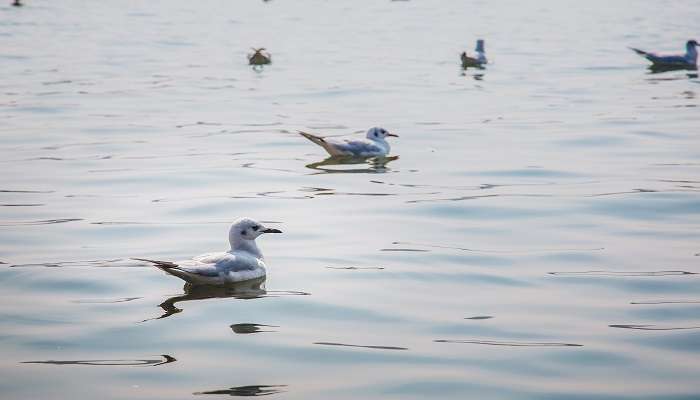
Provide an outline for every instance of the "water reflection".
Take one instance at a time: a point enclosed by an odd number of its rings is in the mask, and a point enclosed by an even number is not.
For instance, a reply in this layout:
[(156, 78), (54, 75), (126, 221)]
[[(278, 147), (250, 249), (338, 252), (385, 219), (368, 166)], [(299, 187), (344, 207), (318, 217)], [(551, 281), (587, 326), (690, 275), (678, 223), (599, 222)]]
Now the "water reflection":
[(156, 366), (171, 363), (177, 361), (174, 357), (164, 354), (157, 359), (119, 359), (75, 360), (58, 360), (36, 361), (29, 361), (21, 362), (24, 364), (42, 364), (65, 365), (79, 365), (102, 366)]
[(260, 324), (250, 323), (239, 323), (237, 324), (233, 324), (230, 326), (233, 332), (237, 334), (248, 334), (266, 332), (277, 332), (274, 330), (266, 330), (263, 328), (276, 328), (280, 326)]
[[(662, 66), (658, 65), (650, 65), (648, 68), (650, 74), (655, 74), (676, 71), (697, 71), (697, 66), (679, 65), (666, 65)], [(690, 75), (695, 75), (697, 78), (697, 74), (688, 73), (688, 76), (692, 78)]]
[(286, 391), (284, 388), (288, 385), (250, 385), (244, 386), (233, 387), (226, 389), (198, 392), (192, 393), (195, 395), (204, 395), (208, 394), (236, 396), (245, 396), (250, 397), (271, 395), (281, 393)]
[(155, 319), (161, 319), (184, 311), (176, 306), (176, 304), (184, 301), (199, 300), (214, 298), (254, 299), (265, 296), (267, 292), (264, 287), (265, 276), (257, 279), (240, 282), (224, 286), (196, 285), (186, 283), (183, 288), (184, 294), (171, 297), (159, 305), (165, 312), (159, 317), (144, 320), (143, 322)]
[[(387, 164), (399, 158), (399, 156), (379, 157), (370, 157), (338, 156), (331, 156), (322, 161), (306, 165), (306, 167), (312, 169), (325, 173), (385, 173), (391, 171), (387, 166)], [(346, 165), (362, 165), (367, 166), (364, 168), (330, 168), (333, 166), (343, 166)]]
[(184, 294), (171, 297), (159, 305), (165, 313), (158, 317), (146, 319), (141, 322), (165, 318), (183, 311), (182, 309), (177, 307), (176, 304), (181, 302), (195, 300), (201, 300), (215, 298), (232, 298), (246, 300), (267, 297), (277, 297), (287, 295), (310, 295), (310, 293), (301, 291), (290, 291), (282, 290), (270, 291), (266, 290), (264, 285), (266, 278), (261, 276), (261, 278), (219, 286), (205, 285), (193, 285), (187, 282), (183, 288)]

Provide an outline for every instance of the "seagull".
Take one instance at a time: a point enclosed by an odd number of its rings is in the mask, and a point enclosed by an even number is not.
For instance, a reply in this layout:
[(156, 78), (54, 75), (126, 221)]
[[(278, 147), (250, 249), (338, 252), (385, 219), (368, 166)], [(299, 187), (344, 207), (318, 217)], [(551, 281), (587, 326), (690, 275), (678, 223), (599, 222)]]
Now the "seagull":
[(648, 52), (634, 48), (629, 48), (653, 63), (651, 67), (688, 67), (692, 68), (696, 67), (698, 54), (696, 48), (700, 44), (695, 40), (688, 40), (686, 44), (686, 51), (685, 55), (675, 55), (661, 56)]
[(378, 156), (382, 157), (387, 155), (390, 150), (390, 146), (385, 137), (398, 137), (398, 135), (389, 132), (383, 128), (379, 127), (374, 127), (367, 130), (366, 139), (354, 140), (345, 140), (341, 141), (328, 139), (305, 132), (299, 131), (299, 134), (316, 144), (322, 147), (332, 156), (376, 157)]
[(466, 52), (461, 53), (461, 57), (462, 67), (464, 68), (473, 67), (482, 68), (484, 64), (488, 63), (487, 59), (485, 55), (484, 40), (479, 38), (476, 43), (475, 53), (476, 51), (476, 57), (469, 57)]
[(262, 65), (271, 64), (271, 56), (268, 52), (264, 52), (265, 48), (252, 48), (254, 53), (248, 55), (249, 64), (252, 65), (258, 65), (256, 66)]
[(267, 228), (260, 223), (248, 218), (241, 218), (234, 222), (231, 227), (229, 233), (230, 251), (224, 252), (203, 254), (187, 260), (172, 262), (138, 258), (133, 259), (151, 263), (167, 273), (175, 276), (193, 285), (223, 285), (260, 278), (266, 275), (265, 265), (262, 254), (254, 240), (263, 233), (282, 233), (277, 229)]

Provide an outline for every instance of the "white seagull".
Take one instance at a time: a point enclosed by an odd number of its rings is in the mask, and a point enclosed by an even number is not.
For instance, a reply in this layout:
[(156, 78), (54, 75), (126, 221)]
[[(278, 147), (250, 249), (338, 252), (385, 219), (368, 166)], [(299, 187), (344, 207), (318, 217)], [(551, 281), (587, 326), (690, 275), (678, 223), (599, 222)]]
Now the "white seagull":
[(464, 52), (460, 55), (462, 63), (462, 67), (466, 69), (466, 68), (470, 67), (483, 68), (483, 64), (484, 65), (488, 63), (485, 53), (485, 43), (483, 39), (478, 39), (476, 43), (475, 54), (477, 56), (473, 57), (468, 56), (466, 52)]
[(174, 262), (135, 258), (136, 260), (149, 262), (169, 274), (180, 278), (189, 283), (196, 285), (221, 285), (250, 280), (265, 276), (266, 272), (262, 254), (254, 240), (263, 233), (282, 233), (277, 229), (267, 228), (260, 223), (248, 218), (241, 218), (234, 222), (229, 231), (230, 250), (226, 252), (208, 253), (197, 256), (187, 260)]
[(385, 137), (398, 137), (398, 135), (389, 132), (383, 128), (379, 127), (374, 127), (367, 130), (366, 139), (350, 140), (343, 140), (343, 141), (328, 139), (301, 131), (299, 131), (299, 134), (316, 144), (322, 147), (332, 156), (344, 156), (367, 157), (386, 156), (390, 150), (390, 146)]
[(679, 67), (694, 68), (697, 64), (698, 53), (695, 47), (700, 46), (696, 40), (688, 40), (686, 43), (686, 53), (683, 55), (671, 55), (661, 56), (654, 53), (648, 52), (634, 48), (629, 48), (631, 49), (651, 62), (653, 67)]

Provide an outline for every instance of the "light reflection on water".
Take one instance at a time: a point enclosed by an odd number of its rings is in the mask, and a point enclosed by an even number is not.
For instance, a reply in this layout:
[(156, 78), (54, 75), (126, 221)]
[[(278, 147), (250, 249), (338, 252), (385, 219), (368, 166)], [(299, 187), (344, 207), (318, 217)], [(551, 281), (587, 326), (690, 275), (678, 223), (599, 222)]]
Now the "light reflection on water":
[[(652, 71), (627, 46), (674, 52), (697, 31), (692, 2), (561, 3), (362, 1), (344, 5), (311, 1), (187, 2), (54, 2), (27, 1), (24, 8), (0, 6), (3, 74), (0, 82), (0, 377), (2, 398), (190, 398), (203, 395), (320, 399), (333, 398), (687, 399), (698, 398), (700, 206), (697, 71)], [(191, 287), (131, 257), (175, 260), (225, 248), (229, 222), (242, 215), (281, 225), (284, 235), (259, 239), (269, 267), (266, 280), (225, 288)], [(397, 133), (390, 158), (364, 160), (333, 158), (295, 133), (305, 129), (329, 136), (359, 135), (377, 124)], [(492, 64), (483, 70), (460, 70), (459, 54), (484, 37)], [(251, 46), (266, 46), (274, 63), (253, 71), (245, 58)]]

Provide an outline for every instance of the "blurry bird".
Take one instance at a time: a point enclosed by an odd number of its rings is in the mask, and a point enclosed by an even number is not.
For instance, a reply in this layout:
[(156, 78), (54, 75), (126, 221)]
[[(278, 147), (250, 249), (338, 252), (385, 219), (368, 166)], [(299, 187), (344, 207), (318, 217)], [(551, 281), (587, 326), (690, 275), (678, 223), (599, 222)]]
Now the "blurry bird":
[(151, 263), (167, 273), (180, 278), (189, 283), (196, 285), (221, 285), (250, 280), (265, 276), (266, 272), (262, 254), (255, 243), (255, 239), (263, 233), (281, 233), (279, 229), (266, 228), (260, 223), (248, 218), (241, 218), (234, 222), (229, 231), (230, 250), (226, 252), (203, 254), (184, 261), (172, 262), (137, 258), (133, 259)]
[(346, 140), (341, 141), (337, 140), (328, 139), (300, 131), (299, 134), (316, 144), (322, 147), (332, 156), (346, 156), (365, 157), (386, 156), (390, 150), (390, 146), (385, 137), (398, 137), (398, 135), (389, 132), (383, 128), (379, 127), (374, 127), (367, 130), (366, 139)]
[(265, 48), (252, 48), (254, 53), (248, 55), (249, 65), (265, 65), (271, 63), (271, 56), (268, 52), (264, 52)]
[(476, 43), (475, 53), (476, 53), (475, 57), (468, 56), (466, 52), (461, 53), (462, 68), (474, 67), (479, 68), (483, 68), (483, 64), (484, 65), (488, 63), (487, 59), (485, 55), (485, 45), (483, 39), (478, 39)]
[(661, 56), (648, 52), (634, 48), (629, 48), (641, 56), (652, 62), (652, 67), (664, 67), (695, 68), (697, 65), (697, 61), (698, 53), (695, 47), (699, 46), (698, 42), (694, 40), (688, 40), (686, 44), (686, 53), (683, 55), (671, 55)]
[(23, 6), (23, 5), (20, 0), (14, 0), (12, 4), (12, 6), (19, 7)]

